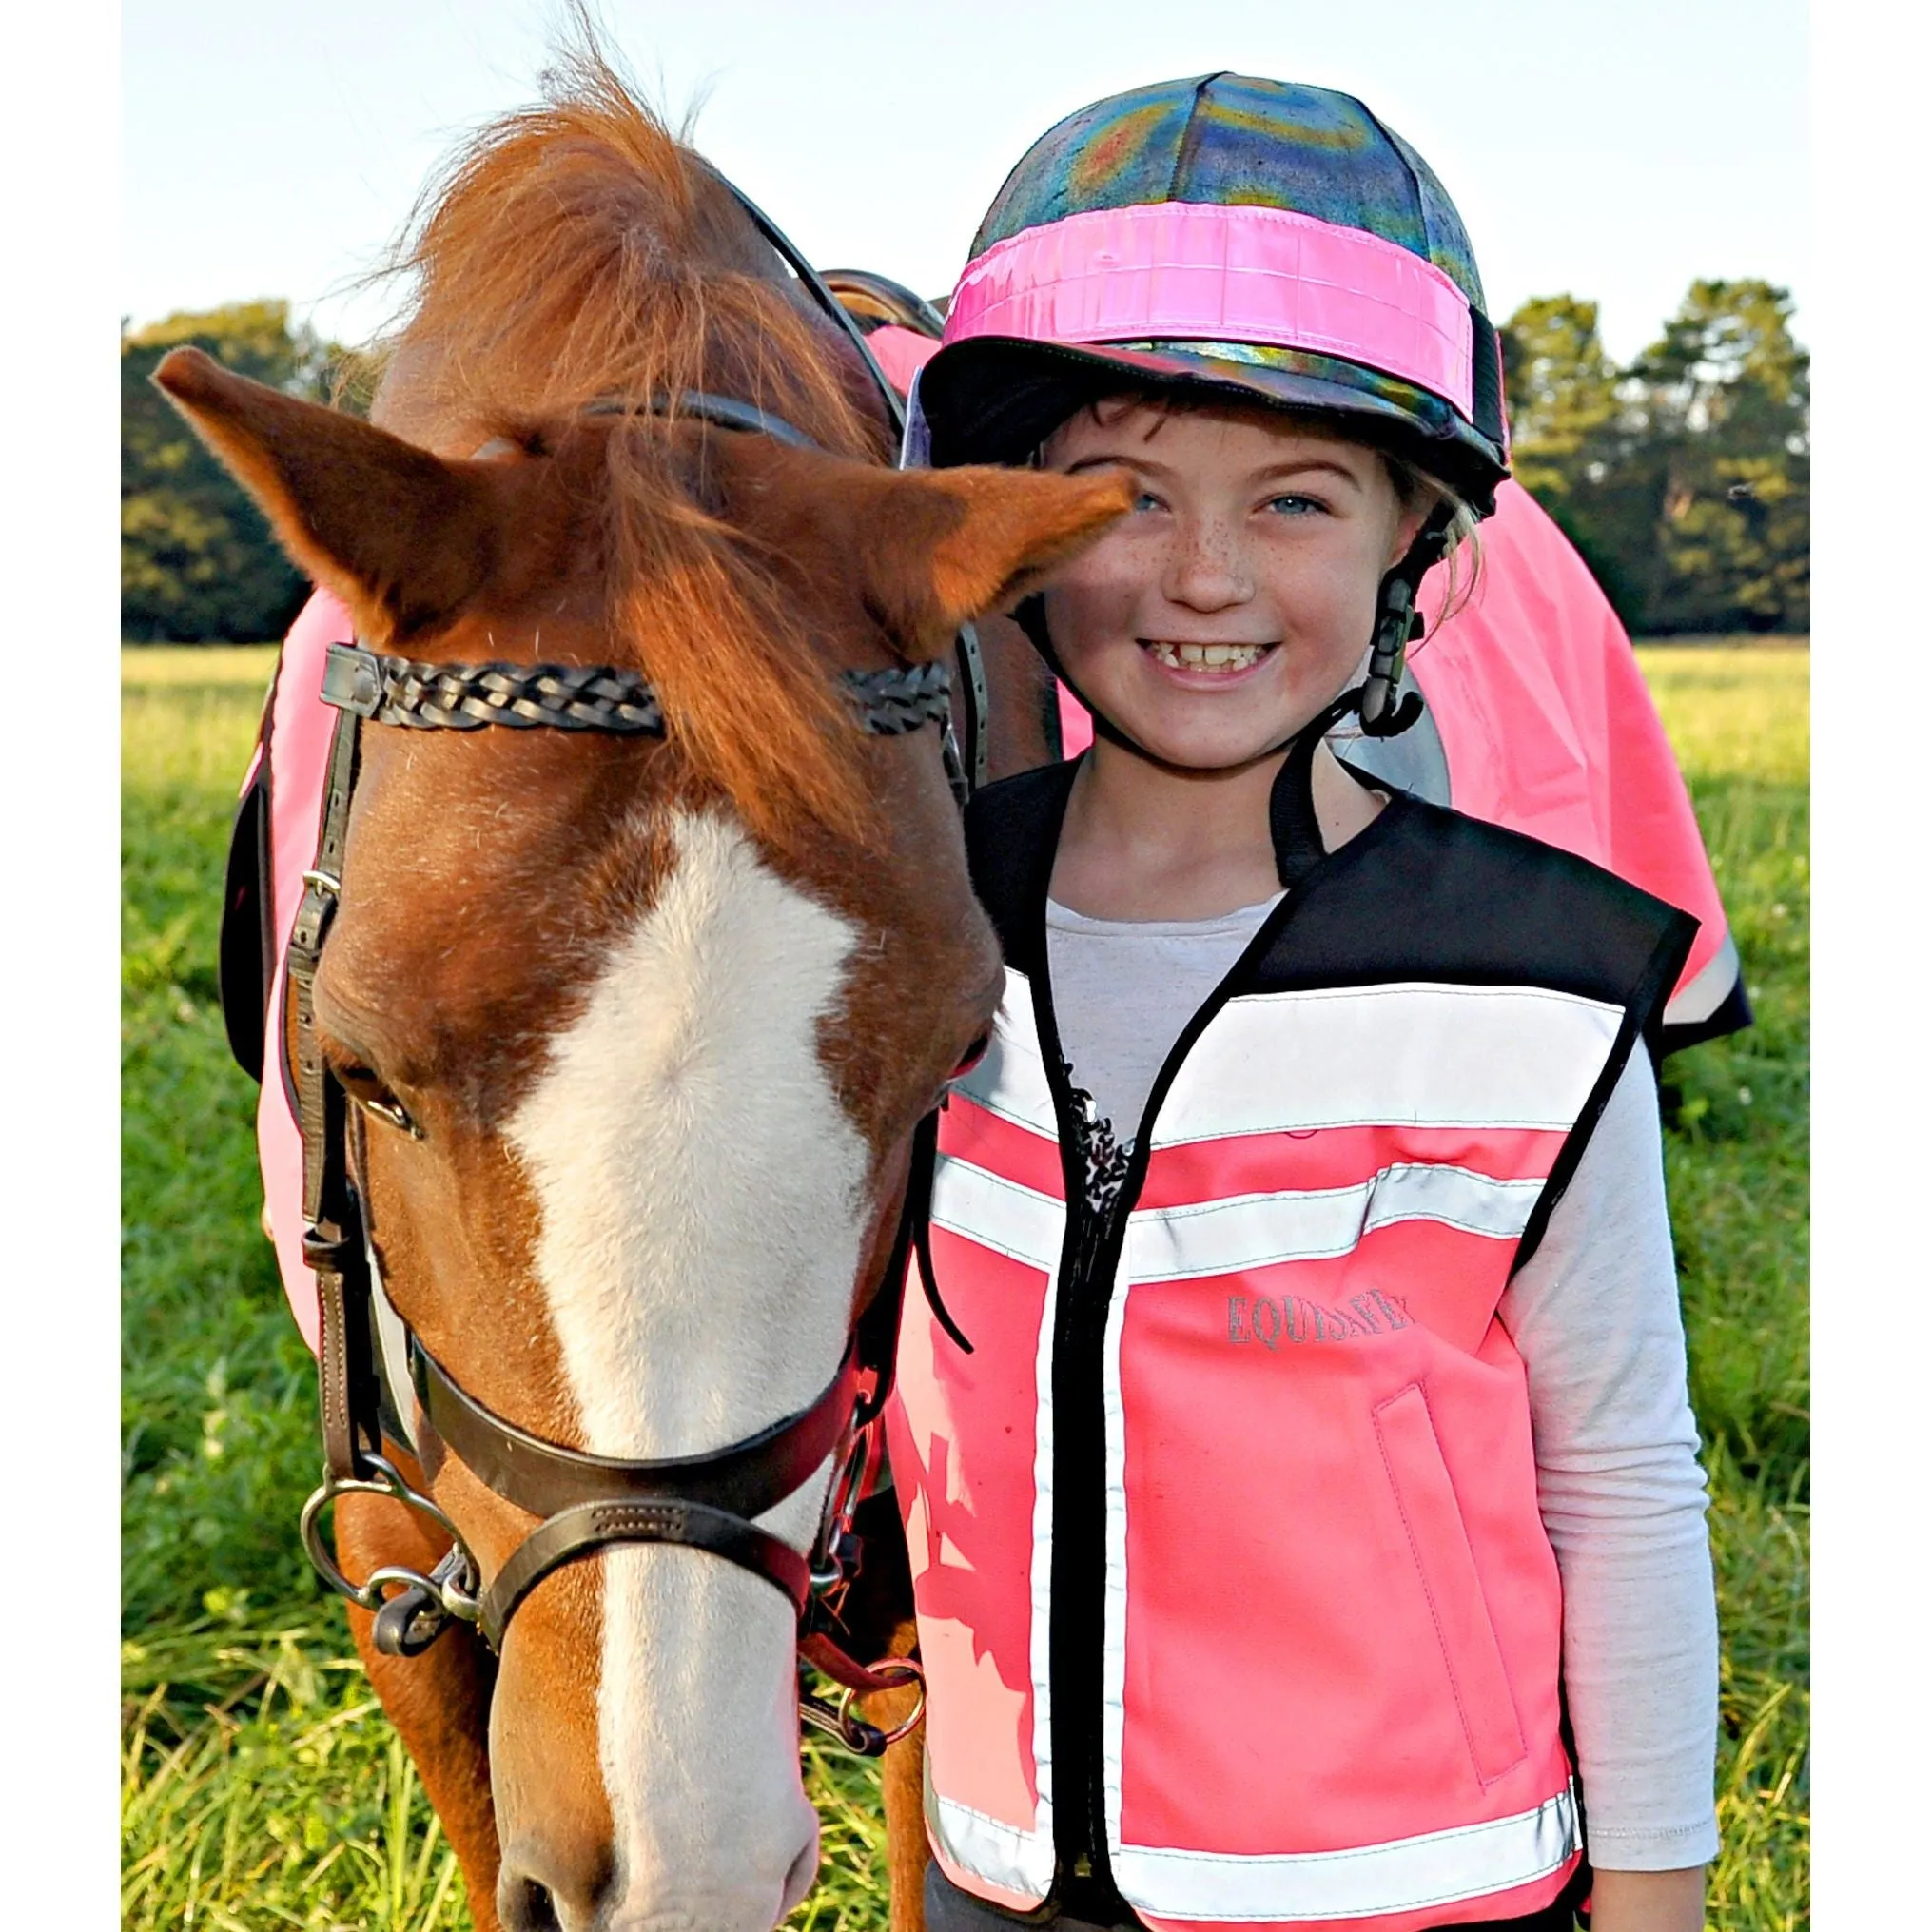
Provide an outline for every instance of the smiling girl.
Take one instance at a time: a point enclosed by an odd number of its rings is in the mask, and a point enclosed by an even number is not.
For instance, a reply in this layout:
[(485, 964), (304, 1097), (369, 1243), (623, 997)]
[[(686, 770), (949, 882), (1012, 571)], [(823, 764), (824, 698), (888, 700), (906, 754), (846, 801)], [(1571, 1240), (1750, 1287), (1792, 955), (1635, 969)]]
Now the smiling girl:
[(1052, 128), (1015, 169), (989, 214), (914, 402), (914, 456), (1130, 472), (1135, 511), (1016, 615), (1097, 722), (1090, 753), (983, 791), (966, 822), (976, 886), (1002, 937), (1007, 987), (988, 1054), (956, 1084), (939, 1125), (927, 1299), (908, 1303), (890, 1427), (927, 1676), (928, 1920), (934, 1932), (1052, 1921), (1070, 1926), (1567, 1927), (1592, 1886), (1597, 1932), (1692, 1932), (1711, 1854), (1716, 1668), (1712, 1592), (1647, 1044), (1691, 939), (1688, 919), (1569, 854), (1428, 804), (1337, 760), (1322, 737), (1346, 713), (1384, 734), (1408, 721), (1399, 680), (1415, 584), (1488, 507), (1506, 469), (1496, 346), (1460, 220), (1425, 163), (1351, 98), (1218, 74), (1103, 101)]

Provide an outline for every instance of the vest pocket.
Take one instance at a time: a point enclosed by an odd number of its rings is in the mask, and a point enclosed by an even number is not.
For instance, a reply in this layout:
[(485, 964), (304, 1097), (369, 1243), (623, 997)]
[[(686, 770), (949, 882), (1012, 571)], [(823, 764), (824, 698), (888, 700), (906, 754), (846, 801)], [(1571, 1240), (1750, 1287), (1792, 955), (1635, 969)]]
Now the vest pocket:
[(1375, 1407), (1373, 1417), (1382, 1458), (1434, 1626), (1470, 1754), (1479, 1779), (1486, 1785), (1503, 1776), (1527, 1755), (1513, 1699), (1460, 1512), (1420, 1384), (1412, 1384)]

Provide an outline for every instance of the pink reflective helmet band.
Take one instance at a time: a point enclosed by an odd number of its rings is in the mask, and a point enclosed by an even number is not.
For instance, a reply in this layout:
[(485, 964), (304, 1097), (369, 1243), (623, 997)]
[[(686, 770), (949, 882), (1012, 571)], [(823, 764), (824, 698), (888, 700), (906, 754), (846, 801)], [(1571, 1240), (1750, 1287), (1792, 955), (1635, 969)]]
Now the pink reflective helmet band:
[(987, 249), (965, 270), (947, 315), (945, 343), (988, 335), (1083, 344), (1163, 341), (1237, 342), (1335, 355), (1414, 383), (1452, 403), (1466, 420), (1473, 420), (1473, 327), (1468, 301), (1451, 278), (1429, 262), (1377, 236), (1295, 212), (1262, 206), (1166, 203), (1083, 212), (1016, 234)]

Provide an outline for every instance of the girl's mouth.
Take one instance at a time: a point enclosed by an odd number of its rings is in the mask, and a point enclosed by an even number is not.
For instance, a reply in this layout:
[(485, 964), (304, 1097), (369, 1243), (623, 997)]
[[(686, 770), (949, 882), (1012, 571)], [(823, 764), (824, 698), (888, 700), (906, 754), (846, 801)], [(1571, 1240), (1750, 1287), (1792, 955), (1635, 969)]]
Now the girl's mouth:
[(1159, 639), (1143, 639), (1141, 646), (1162, 667), (1172, 671), (1217, 675), (1228, 675), (1254, 669), (1277, 647), (1271, 643), (1183, 643)]

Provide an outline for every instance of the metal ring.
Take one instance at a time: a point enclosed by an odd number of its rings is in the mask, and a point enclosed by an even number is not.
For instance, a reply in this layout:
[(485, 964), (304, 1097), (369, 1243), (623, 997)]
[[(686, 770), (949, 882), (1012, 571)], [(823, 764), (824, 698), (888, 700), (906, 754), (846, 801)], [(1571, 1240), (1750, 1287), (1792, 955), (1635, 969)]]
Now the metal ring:
[[(879, 1734), (883, 1739), (882, 1748), (903, 1740), (922, 1722), (926, 1706), (926, 1686), (921, 1665), (911, 1658), (890, 1658), (868, 1667), (871, 1674), (892, 1680), (893, 1688), (907, 1684), (916, 1685), (919, 1693), (910, 1715), (890, 1730)], [(866, 1732), (877, 1730), (853, 1715), (851, 1707), (859, 1692), (849, 1686), (843, 1689), (832, 1708), (846, 1737), (849, 1748), (859, 1748), (851, 1740), (853, 1732), (862, 1725)]]
[[(362, 1459), (377, 1472), (375, 1479), (328, 1475), (304, 1502), (300, 1520), (300, 1538), (313, 1567), (332, 1590), (372, 1614), (386, 1601), (381, 1585), (388, 1583), (423, 1590), (442, 1604), (448, 1614), (472, 1623), (480, 1616), (473, 1583), (478, 1573), (474, 1557), (455, 1525), (434, 1499), (413, 1489), (385, 1456), (366, 1452)], [(404, 1566), (381, 1566), (361, 1587), (351, 1582), (341, 1569), (321, 1532), (321, 1512), (340, 1495), (352, 1493), (377, 1494), (400, 1503), (432, 1520), (449, 1535), (465, 1581), (459, 1583), (455, 1574), (442, 1582)]]
[[(474, 1558), (459, 1539), (432, 1576), (433, 1585), (440, 1578), (439, 1592), (443, 1608), (453, 1617), (465, 1623), (481, 1624), (480, 1582)], [(446, 1578), (441, 1575), (446, 1565), (451, 1572)]]
[(342, 1573), (320, 1534), (320, 1512), (346, 1488), (375, 1492), (378, 1486), (367, 1484), (337, 1485), (326, 1479), (304, 1502), (300, 1520), (300, 1538), (314, 1569), (331, 1590), (371, 1613), (381, 1608), (381, 1594), (355, 1585)]
[(381, 1491), (405, 1506), (430, 1518), (449, 1535), (454, 1543), (461, 1545), (462, 1539), (455, 1524), (432, 1497), (412, 1488), (387, 1458), (374, 1452), (366, 1452), (362, 1459), (378, 1472), (385, 1487)]
[[(438, 1602), (446, 1614), (460, 1621), (474, 1623), (478, 1621), (480, 1613), (476, 1598), (453, 1577), (441, 1580), (436, 1572), (425, 1575), (405, 1565), (383, 1565), (373, 1571), (363, 1586), (364, 1590), (380, 1591), (382, 1586), (393, 1583), (404, 1589), (419, 1589)], [(464, 1551), (462, 1567), (467, 1571), (468, 1558)]]

